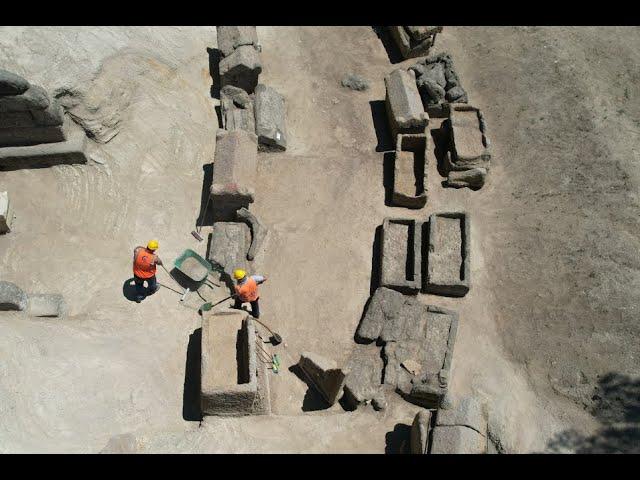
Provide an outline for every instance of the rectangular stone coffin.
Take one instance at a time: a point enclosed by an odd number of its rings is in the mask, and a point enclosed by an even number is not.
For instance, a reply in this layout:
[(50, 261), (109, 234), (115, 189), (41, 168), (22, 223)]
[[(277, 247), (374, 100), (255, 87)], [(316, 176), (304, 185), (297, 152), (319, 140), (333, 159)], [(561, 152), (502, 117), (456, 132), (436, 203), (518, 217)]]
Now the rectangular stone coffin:
[(423, 104), (416, 83), (415, 72), (402, 69), (396, 69), (385, 77), (386, 95), (386, 110), (392, 134), (394, 137), (399, 133), (424, 133), (429, 121), (429, 116), (424, 110)]
[(255, 117), (253, 100), (244, 90), (228, 85), (221, 89), (220, 96), (222, 119), (222, 127), (226, 130), (244, 130), (253, 134), (255, 133)]
[[(412, 310), (406, 312), (407, 323), (396, 331), (402, 334), (392, 341), (393, 331), (386, 332), (383, 336), (387, 338), (383, 353), (386, 359), (385, 374), (385, 383), (396, 386), (396, 390), (408, 401), (426, 408), (438, 408), (448, 389), (452, 359), (458, 324), (458, 317), (456, 312), (435, 306), (409, 303), (403, 308)], [(418, 366), (418, 371), (410, 373), (407, 369), (414, 361)]]
[[(46, 129), (59, 129), (60, 127), (25, 128), (23, 133), (30, 132), (27, 136), (30, 140), (39, 139), (45, 142), (34, 145), (16, 146), (0, 148), (0, 171), (12, 170), (24, 168), (33, 168), (48, 167), (61, 164), (81, 164), (87, 162), (87, 138), (83, 130), (67, 117), (63, 127), (65, 133), (53, 136), (46, 134), (44, 139), (38, 136), (37, 130), (42, 132)], [(53, 138), (61, 139), (64, 141), (53, 140)]]
[(420, 289), (421, 281), (421, 242), (422, 232), (421, 223), (411, 219), (386, 218), (383, 223), (382, 237), (380, 285), (398, 290), (404, 293), (416, 294)]
[(246, 312), (231, 309), (204, 314), (202, 326), (201, 367), (201, 407), (203, 415), (237, 416), (269, 413), (268, 386), (264, 364), (258, 361), (256, 350), (256, 336), (254, 324)]
[(257, 161), (257, 135), (241, 130), (227, 131), (219, 129), (216, 138), (216, 148), (213, 169), (213, 180), (211, 188), (211, 207), (215, 220), (234, 220), (236, 216), (236, 211), (243, 207), (247, 208), (254, 201)]
[(340, 397), (345, 381), (346, 374), (342, 369), (338, 368), (336, 362), (318, 355), (307, 352), (302, 352), (298, 365), (315, 388), (327, 402), (329, 405), (333, 405)]
[(250, 94), (253, 93), (258, 83), (258, 77), (262, 70), (260, 54), (252, 45), (243, 45), (234, 49), (230, 55), (226, 56), (220, 61), (219, 66), (220, 81), (222, 86), (231, 85), (241, 88)]
[(218, 48), (224, 57), (231, 55), (235, 49), (241, 46), (250, 45), (257, 49), (258, 49), (258, 40), (256, 26), (216, 26)]
[(0, 192), (0, 234), (10, 233), (11, 229), (11, 225), (13, 220), (13, 213), (9, 197), (7, 192)]
[(427, 55), (430, 48), (434, 45), (436, 34), (442, 31), (442, 26), (388, 26), (390, 33), (404, 59)]
[(256, 133), (258, 136), (259, 147), (261, 151), (285, 151), (287, 145), (286, 138), (287, 136), (285, 118), (286, 110), (285, 100), (283, 96), (274, 89), (263, 84), (259, 84), (256, 88), (255, 93), (255, 115)]
[(395, 205), (411, 208), (422, 208), (426, 204), (427, 198), (427, 136), (423, 134), (399, 134), (397, 137), (394, 167), (394, 183), (392, 199)]
[(445, 157), (445, 168), (449, 171), (457, 171), (466, 170), (477, 167), (489, 169), (491, 157), (489, 149), (489, 141), (485, 134), (486, 126), (482, 112), (478, 108), (465, 104), (458, 103), (448, 105), (448, 124), (450, 135), (450, 145)]
[(429, 219), (429, 244), (427, 256), (427, 267), (424, 288), (425, 292), (448, 296), (455, 296), (460, 297), (466, 295), (470, 287), (470, 221), (468, 215), (463, 212), (433, 213)]
[(250, 241), (250, 229), (245, 223), (239, 222), (215, 222), (212, 231), (208, 259), (215, 268), (223, 271), (226, 276), (225, 281), (230, 282), (233, 270), (238, 268), (246, 270), (248, 266), (247, 257)]

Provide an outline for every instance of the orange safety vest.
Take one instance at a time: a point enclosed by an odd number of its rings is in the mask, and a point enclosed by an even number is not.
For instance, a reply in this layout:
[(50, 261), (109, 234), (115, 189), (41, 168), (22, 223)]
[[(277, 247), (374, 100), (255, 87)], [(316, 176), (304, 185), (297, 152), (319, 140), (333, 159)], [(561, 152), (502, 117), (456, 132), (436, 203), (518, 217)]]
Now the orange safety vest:
[(249, 277), (246, 282), (241, 285), (236, 285), (235, 290), (238, 297), (242, 302), (250, 302), (255, 301), (259, 298), (258, 295), (258, 289), (256, 281), (251, 277)]
[(155, 255), (151, 253), (145, 248), (141, 248), (137, 253), (134, 260), (133, 267), (133, 274), (139, 278), (147, 279), (153, 277), (156, 273), (156, 266), (152, 263), (154, 259)]

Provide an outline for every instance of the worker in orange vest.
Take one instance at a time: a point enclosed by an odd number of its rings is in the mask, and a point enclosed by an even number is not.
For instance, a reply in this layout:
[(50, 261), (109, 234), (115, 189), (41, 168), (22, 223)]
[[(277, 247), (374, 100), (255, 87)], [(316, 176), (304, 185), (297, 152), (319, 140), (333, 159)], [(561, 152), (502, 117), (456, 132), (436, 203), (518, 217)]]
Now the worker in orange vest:
[(254, 318), (259, 318), (260, 314), (259, 307), (259, 300), (258, 285), (264, 283), (267, 279), (265, 276), (257, 275), (248, 276), (244, 270), (240, 269), (235, 269), (233, 275), (238, 284), (235, 287), (235, 303), (234, 308), (239, 309), (241, 308), (243, 303), (249, 302), (251, 305), (251, 313)]
[(136, 290), (136, 302), (139, 303), (145, 298), (144, 283), (146, 281), (151, 295), (159, 289), (156, 279), (156, 265), (163, 265), (162, 261), (155, 253), (159, 247), (158, 240), (150, 240), (146, 247), (139, 246), (134, 249), (133, 262), (133, 271)]

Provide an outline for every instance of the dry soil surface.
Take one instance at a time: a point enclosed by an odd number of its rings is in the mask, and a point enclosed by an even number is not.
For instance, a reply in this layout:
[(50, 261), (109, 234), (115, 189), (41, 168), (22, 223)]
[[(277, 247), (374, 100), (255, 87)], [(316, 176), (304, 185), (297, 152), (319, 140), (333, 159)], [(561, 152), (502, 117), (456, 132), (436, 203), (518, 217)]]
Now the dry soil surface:
[[(492, 432), (506, 452), (545, 451), (570, 428), (582, 435), (597, 433), (600, 425), (590, 411), (602, 404), (598, 386), (605, 374), (637, 375), (640, 291), (638, 222), (639, 28), (445, 28), (434, 51), (449, 51), (471, 102), (485, 111), (494, 160), (488, 183), (479, 191), (443, 189), (430, 144), (427, 207), (417, 212), (385, 206), (384, 152), (393, 148), (384, 125), (384, 75), (396, 67), (372, 27), (258, 27), (264, 69), (260, 79), (287, 98), (288, 148), (284, 154), (259, 154), (259, 184), (251, 210), (270, 229), (253, 269), (270, 277), (261, 289), (262, 319), (283, 336), (281, 373), (270, 376), (273, 416), (238, 419), (208, 418), (200, 425), (194, 412), (193, 357), (199, 338), (198, 296), (192, 295), (181, 305), (182, 290), (160, 270), (158, 279), (168, 287), (139, 304), (129, 301), (132, 249), (151, 238), (160, 239), (160, 255), (168, 265), (187, 247), (204, 255), (207, 247), (190, 236), (200, 210), (204, 166), (213, 160), (217, 120), (212, 99), (208, 48), (216, 47), (215, 28), (178, 27), (0, 28), (0, 52), (7, 68), (52, 91), (81, 92), (85, 103), (101, 112), (90, 119), (100, 132), (118, 132), (108, 143), (93, 142), (90, 164), (0, 173), (0, 190), (9, 190), (17, 217), (13, 233), (0, 237), (0, 276), (34, 293), (62, 292), (71, 310), (68, 319), (30, 319), (17, 314), (3, 314), (0, 323), (0, 452), (96, 452), (100, 451), (193, 452), (398, 452), (417, 409), (390, 393), (388, 410), (343, 412), (339, 405), (322, 411), (313, 393), (290, 369), (304, 350), (345, 362), (354, 347), (353, 336), (370, 292), (375, 231), (387, 215), (424, 219), (433, 212), (465, 209), (471, 217), (471, 291), (459, 299), (420, 294), (422, 301), (455, 309), (461, 314), (450, 388), (455, 395), (474, 394), (489, 402)], [(360, 74), (372, 84), (362, 93), (343, 88), (339, 81), (348, 73)], [(225, 291), (204, 288), (206, 298), (223, 298)], [(74, 111), (86, 114), (83, 103)]]

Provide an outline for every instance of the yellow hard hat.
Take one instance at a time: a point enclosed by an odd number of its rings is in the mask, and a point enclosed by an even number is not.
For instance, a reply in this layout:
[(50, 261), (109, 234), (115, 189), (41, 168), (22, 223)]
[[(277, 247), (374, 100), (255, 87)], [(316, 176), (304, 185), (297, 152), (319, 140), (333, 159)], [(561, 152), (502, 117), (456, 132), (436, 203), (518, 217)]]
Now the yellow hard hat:
[(150, 250), (157, 250), (159, 247), (158, 241), (156, 240), (150, 240), (147, 245), (147, 248)]
[(236, 269), (235, 271), (234, 269), (233, 275), (236, 280), (240, 280), (244, 278), (246, 276), (246, 272), (244, 270), (240, 269)]

